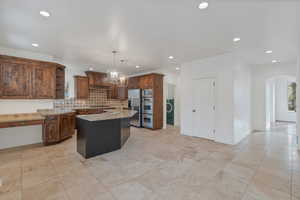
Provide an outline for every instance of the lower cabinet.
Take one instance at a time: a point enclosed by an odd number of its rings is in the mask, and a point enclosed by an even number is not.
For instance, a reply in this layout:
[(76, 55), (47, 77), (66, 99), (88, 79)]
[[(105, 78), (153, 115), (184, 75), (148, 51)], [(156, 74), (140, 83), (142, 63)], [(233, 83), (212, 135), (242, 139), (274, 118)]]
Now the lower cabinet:
[(63, 140), (72, 136), (75, 132), (75, 114), (72, 113), (68, 114), (46, 116), (46, 118), (43, 127), (43, 143), (46, 145), (59, 142)]
[(60, 116), (60, 139), (63, 140), (72, 136), (75, 132), (75, 115), (73, 114), (65, 114)]
[(60, 140), (59, 131), (59, 116), (50, 116), (46, 117), (43, 127), (43, 143), (45, 144), (49, 144), (57, 142)]

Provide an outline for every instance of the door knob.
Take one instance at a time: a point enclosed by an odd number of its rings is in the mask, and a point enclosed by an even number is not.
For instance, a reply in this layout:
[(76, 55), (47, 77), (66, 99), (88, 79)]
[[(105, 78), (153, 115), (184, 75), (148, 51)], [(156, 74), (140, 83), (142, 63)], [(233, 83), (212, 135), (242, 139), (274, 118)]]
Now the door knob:
[(193, 108), (192, 112), (196, 112), (195, 108), (194, 110)]

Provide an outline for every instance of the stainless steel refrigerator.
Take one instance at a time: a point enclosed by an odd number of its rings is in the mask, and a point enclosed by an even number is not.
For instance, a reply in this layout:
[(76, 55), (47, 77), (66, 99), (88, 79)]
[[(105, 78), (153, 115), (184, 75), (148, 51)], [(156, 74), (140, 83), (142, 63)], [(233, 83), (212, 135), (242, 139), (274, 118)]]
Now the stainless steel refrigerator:
[(152, 89), (147, 89), (143, 90), (139, 89), (129, 89), (128, 92), (128, 103), (129, 109), (137, 111), (137, 113), (132, 117), (131, 121), (131, 125), (137, 127), (153, 128), (153, 103)]
[(129, 89), (128, 92), (128, 105), (129, 109), (137, 111), (137, 112), (131, 119), (130, 125), (133, 126), (138, 127), (142, 127), (142, 90), (140, 89)]

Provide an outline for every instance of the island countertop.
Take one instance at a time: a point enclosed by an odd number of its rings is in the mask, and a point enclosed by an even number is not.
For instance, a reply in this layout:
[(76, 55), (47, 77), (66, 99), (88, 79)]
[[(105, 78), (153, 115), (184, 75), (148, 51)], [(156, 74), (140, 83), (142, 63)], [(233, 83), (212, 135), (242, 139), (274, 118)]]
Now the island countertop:
[(106, 112), (99, 114), (82, 115), (78, 115), (77, 118), (78, 118), (89, 121), (100, 121), (116, 119), (129, 118), (130, 118), (136, 114), (137, 112), (138, 111), (128, 110), (103, 110)]

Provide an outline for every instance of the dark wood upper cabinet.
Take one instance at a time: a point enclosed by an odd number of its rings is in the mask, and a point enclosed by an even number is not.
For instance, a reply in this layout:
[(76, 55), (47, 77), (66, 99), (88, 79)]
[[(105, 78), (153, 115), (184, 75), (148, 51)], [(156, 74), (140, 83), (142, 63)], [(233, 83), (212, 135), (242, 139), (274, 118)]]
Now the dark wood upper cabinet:
[(128, 99), (128, 90), (127, 86), (121, 86), (117, 84), (113, 84), (109, 89), (108, 97), (111, 99), (125, 100)]
[(56, 81), (55, 77), (56, 69), (52, 67), (38, 65), (33, 67), (33, 79), (32, 77), (33, 85), (33, 96), (38, 99), (54, 99), (56, 96), (56, 89), (55, 91), (56, 85)]
[(128, 89), (136, 89), (140, 88), (140, 77), (130, 77), (128, 80)]
[(139, 82), (140, 88), (143, 89), (151, 89), (155, 86), (153, 85), (154, 83), (155, 75), (151, 74), (149, 75), (145, 75), (140, 77)]
[(111, 85), (105, 81), (105, 80), (107, 76), (107, 74), (106, 73), (90, 71), (87, 71), (85, 72), (89, 80), (89, 86), (94, 87), (110, 87)]
[(56, 99), (64, 99), (65, 91), (65, 67), (61, 65), (58, 65), (56, 69)]
[(57, 98), (64, 99), (65, 71), (65, 66), (55, 63), (41, 61), (22, 58), (7, 56), (0, 55), (0, 98), (5, 99), (59, 99)]
[(109, 99), (118, 99), (118, 86), (115, 84), (111, 84), (111, 85), (108, 90), (108, 93), (107, 94)]
[(84, 76), (74, 76), (75, 88), (75, 97), (78, 99), (87, 99), (89, 96), (89, 78)]
[(11, 62), (7, 62), (3, 61), (1, 62), (0, 63), (0, 97), (5, 98), (9, 98), (13, 99), (20, 98), (25, 99), (30, 98), (31, 92), (31, 69), (25, 64), (20, 64)]

